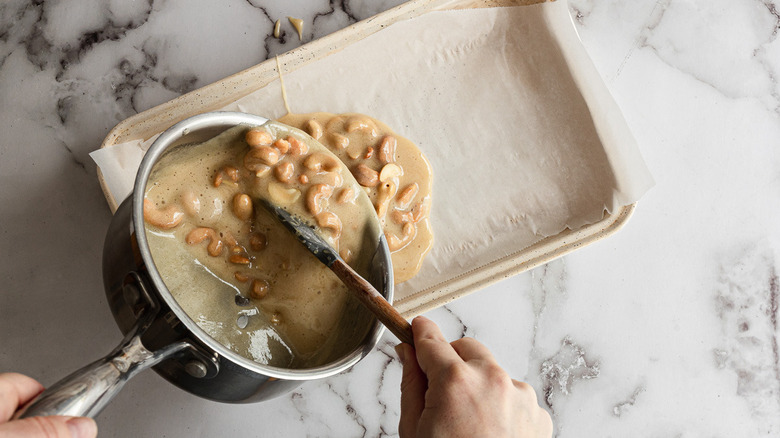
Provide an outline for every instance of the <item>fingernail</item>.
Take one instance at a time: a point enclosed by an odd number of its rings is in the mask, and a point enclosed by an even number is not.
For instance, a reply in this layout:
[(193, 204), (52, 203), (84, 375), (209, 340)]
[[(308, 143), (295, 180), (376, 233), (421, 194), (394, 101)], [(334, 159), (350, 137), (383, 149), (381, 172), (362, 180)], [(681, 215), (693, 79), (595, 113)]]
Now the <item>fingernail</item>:
[(395, 346), (395, 350), (399, 358), (401, 363), (403, 364), (405, 360), (405, 349), (403, 348), (403, 344), (398, 344), (400, 345)]
[(97, 426), (93, 419), (82, 417), (75, 417), (68, 420), (66, 423), (72, 438), (92, 438), (96, 436), (97, 432)]

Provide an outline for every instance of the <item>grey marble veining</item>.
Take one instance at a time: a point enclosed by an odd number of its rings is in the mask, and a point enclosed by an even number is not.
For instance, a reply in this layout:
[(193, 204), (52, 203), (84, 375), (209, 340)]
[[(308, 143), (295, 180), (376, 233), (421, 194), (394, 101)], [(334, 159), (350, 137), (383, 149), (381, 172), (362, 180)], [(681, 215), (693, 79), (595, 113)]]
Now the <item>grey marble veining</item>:
[[(510, 374), (535, 386), (541, 404), (553, 414), (557, 437), (726, 437), (777, 436), (780, 432), (780, 365), (778, 341), (778, 255), (780, 251), (780, 87), (780, 3), (767, 0), (658, 1), (570, 0), (570, 13), (586, 48), (623, 112), (657, 181), (623, 231), (610, 238), (428, 313), (451, 339), (472, 335), (487, 345)], [(400, 1), (271, 2), (264, 0), (7, 1), (0, 3), (0, 259), (0, 371), (22, 371), (48, 384), (112, 349), (120, 338), (103, 296), (100, 265), (103, 241), (110, 217), (88, 153), (97, 148), (110, 129), (125, 118), (399, 4)], [(387, 335), (376, 350), (352, 370), (329, 379), (307, 383), (285, 397), (255, 405), (222, 405), (190, 396), (147, 371), (133, 380), (98, 420), (102, 436), (397, 436), (401, 369)], [(301, 17), (307, 25), (301, 42), (286, 17)], [(282, 19), (282, 39), (271, 37), (275, 20)]]

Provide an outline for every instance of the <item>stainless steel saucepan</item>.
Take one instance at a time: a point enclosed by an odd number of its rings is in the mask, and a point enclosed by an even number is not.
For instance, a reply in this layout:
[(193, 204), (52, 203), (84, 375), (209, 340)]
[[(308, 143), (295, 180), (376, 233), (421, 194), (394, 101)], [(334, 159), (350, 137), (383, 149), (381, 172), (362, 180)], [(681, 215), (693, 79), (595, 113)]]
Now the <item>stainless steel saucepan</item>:
[[(332, 361), (322, 366), (305, 369), (284, 369), (261, 364), (236, 354), (212, 338), (191, 319), (177, 303), (167, 289), (153, 262), (144, 230), (143, 203), (147, 180), (154, 165), (168, 148), (182, 144), (204, 141), (231, 127), (241, 124), (258, 126), (268, 122), (266, 118), (235, 112), (215, 112), (195, 116), (176, 124), (159, 136), (145, 155), (136, 177), (133, 193), (120, 205), (111, 222), (104, 245), (103, 264), (104, 284), (109, 306), (124, 337), (119, 346), (106, 356), (80, 369), (48, 388), (31, 404), (16, 414), (18, 418), (43, 415), (96, 416), (134, 375), (150, 367), (168, 381), (189, 392), (211, 400), (238, 403), (262, 401), (290, 391), (304, 381), (328, 377), (348, 369), (368, 354), (376, 345), (384, 329), (356, 300), (342, 317), (341, 329), (345, 335), (342, 350), (334, 352)], [(377, 247), (368, 280), (392, 303), (393, 281), (389, 248), (377, 225)], [(359, 328), (370, 327), (368, 332)]]

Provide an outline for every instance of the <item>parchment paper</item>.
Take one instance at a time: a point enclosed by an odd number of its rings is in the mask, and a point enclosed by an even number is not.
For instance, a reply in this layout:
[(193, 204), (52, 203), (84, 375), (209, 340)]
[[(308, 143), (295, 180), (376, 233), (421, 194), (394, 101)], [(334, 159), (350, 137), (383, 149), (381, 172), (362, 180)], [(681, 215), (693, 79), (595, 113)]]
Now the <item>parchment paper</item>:
[[(432, 224), (436, 241), (418, 276), (396, 288), (398, 300), (524, 248), (567, 227), (574, 229), (601, 219), (605, 212), (635, 202), (654, 184), (622, 116), (579, 41), (564, 1), (529, 6), (430, 12), (413, 19), (397, 23), (334, 54), (292, 72), (283, 72), (292, 112), (302, 113), (319, 111), (364, 113), (384, 121), (401, 135), (413, 140), (426, 154), (434, 170)], [(152, 142), (141, 139), (92, 153), (116, 199), (121, 200), (131, 191), (132, 181), (143, 152)], [(274, 118), (285, 114), (278, 80), (225, 108)]]

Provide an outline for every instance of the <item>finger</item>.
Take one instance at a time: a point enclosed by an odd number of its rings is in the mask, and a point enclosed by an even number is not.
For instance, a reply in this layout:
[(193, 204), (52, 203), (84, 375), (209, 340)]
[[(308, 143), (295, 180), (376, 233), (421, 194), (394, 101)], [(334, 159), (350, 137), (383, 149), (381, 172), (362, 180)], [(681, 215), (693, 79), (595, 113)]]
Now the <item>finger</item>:
[(446, 370), (451, 364), (462, 362), (462, 360), (448, 342), (436, 324), (424, 317), (419, 316), (412, 320), (412, 326), (414, 337), (416, 357), (422, 371), (425, 373), (429, 380), (436, 374), (441, 371)]
[(451, 343), (451, 346), (464, 361), (477, 360), (483, 360), (491, 362), (495, 362), (495, 358), (487, 347), (475, 339), (471, 337), (459, 339)]
[(40, 383), (33, 379), (24, 375), (16, 373), (2, 373), (0, 376), (0, 423), (8, 421), (19, 407), (24, 404), (43, 391), (43, 387)]
[(418, 424), (425, 405), (425, 395), (427, 388), (427, 379), (417, 363), (414, 348), (407, 344), (400, 344), (396, 348), (403, 366), (403, 371), (401, 383), (401, 413), (399, 423), (399, 435), (404, 438), (414, 438), (416, 434)]
[(62, 438), (95, 438), (97, 435), (97, 426), (93, 419), (82, 417), (45, 416), (47, 417), (32, 417), (21, 420), (16, 420), (0, 425), (0, 436), (17, 437), (33, 437)]

